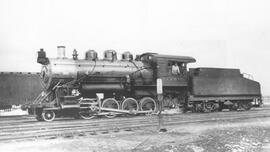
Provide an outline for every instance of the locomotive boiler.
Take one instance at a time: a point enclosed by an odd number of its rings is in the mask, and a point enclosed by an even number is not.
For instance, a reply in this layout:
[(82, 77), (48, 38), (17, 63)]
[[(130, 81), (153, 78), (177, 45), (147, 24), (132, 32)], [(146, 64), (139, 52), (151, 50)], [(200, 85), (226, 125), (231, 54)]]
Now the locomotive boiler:
[[(233, 77), (227, 73), (232, 73), (233, 69), (219, 69), (205, 68), (187, 69), (187, 64), (195, 62), (195, 58), (184, 56), (161, 55), (154, 53), (146, 53), (139, 55), (134, 59), (130, 52), (125, 52), (121, 55), (121, 59), (117, 59), (117, 53), (113, 50), (108, 50), (104, 52), (104, 58), (100, 59), (94, 50), (90, 50), (85, 53), (84, 59), (79, 59), (76, 49), (73, 52), (72, 59), (65, 56), (65, 46), (58, 46), (57, 53), (57, 58), (48, 58), (45, 51), (42, 48), (38, 53), (38, 57), (37, 62), (43, 66), (40, 74), (43, 84), (44, 90), (31, 105), (28, 110), (30, 114), (36, 115), (37, 120), (51, 121), (58, 116), (72, 116), (76, 118), (90, 119), (96, 116), (104, 116), (112, 118), (119, 114), (142, 114), (155, 113), (164, 108), (182, 108), (186, 111), (190, 110), (196, 112), (208, 112), (220, 110), (225, 108), (234, 109), (239, 109), (243, 108), (247, 111), (251, 106), (251, 102), (260, 102), (261, 98), (260, 87), (259, 83), (243, 77), (240, 72)], [(158, 102), (156, 91), (157, 79), (161, 79), (163, 84), (163, 92), (162, 99)], [(239, 86), (234, 87), (229, 86), (236, 82)], [(231, 89), (224, 94), (223, 91), (227, 88)], [(220, 75), (214, 77), (215, 73), (219, 73)]]

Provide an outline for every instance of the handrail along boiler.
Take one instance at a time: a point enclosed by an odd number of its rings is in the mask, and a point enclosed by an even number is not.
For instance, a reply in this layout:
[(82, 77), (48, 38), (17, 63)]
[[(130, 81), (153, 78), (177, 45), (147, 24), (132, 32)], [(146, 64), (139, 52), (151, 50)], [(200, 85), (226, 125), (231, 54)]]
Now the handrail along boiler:
[[(40, 94), (29, 108), (29, 113), (36, 115), (37, 120), (51, 121), (58, 116), (72, 116), (76, 118), (90, 119), (99, 115), (103, 115), (109, 118), (113, 118), (118, 114), (140, 114), (154, 113), (158, 111), (158, 105), (156, 89), (156, 78), (162, 79), (163, 85), (163, 97), (162, 106), (165, 108), (182, 108), (186, 111), (191, 110), (195, 112), (208, 112), (225, 109), (223, 108), (238, 109), (245, 108), (246, 110), (250, 108), (252, 102), (256, 102), (260, 103), (261, 99), (260, 86), (258, 82), (244, 78), (237, 69), (225, 69), (203, 68), (187, 69), (187, 64), (195, 62), (195, 58), (184, 56), (161, 55), (154, 53), (147, 53), (137, 56), (135, 60), (130, 52), (123, 52), (121, 60), (118, 60), (116, 51), (112, 50), (104, 51), (104, 59), (99, 59), (96, 51), (90, 50), (86, 52), (84, 59), (78, 59), (78, 55), (76, 50), (73, 51), (73, 58), (69, 58), (65, 57), (65, 46), (58, 46), (58, 58), (48, 58), (45, 51), (42, 48), (38, 53), (38, 57), (37, 62), (41, 64), (42, 68), (40, 76), (43, 82), (44, 91)], [(230, 90), (223, 88), (229, 86), (237, 81), (238, 86)], [(214, 81), (221, 82), (221, 84), (213, 84)], [(227, 73), (235, 73), (231, 75)]]

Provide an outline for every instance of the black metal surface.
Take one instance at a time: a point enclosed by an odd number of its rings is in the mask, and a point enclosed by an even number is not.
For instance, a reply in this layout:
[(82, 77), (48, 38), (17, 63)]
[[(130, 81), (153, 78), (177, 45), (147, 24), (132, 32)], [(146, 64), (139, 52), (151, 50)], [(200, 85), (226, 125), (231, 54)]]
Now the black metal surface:
[(0, 105), (16, 105), (28, 103), (32, 102), (41, 92), (42, 91), (42, 87), (40, 79), (38, 73), (29, 73), (15, 72), (17, 73), (11, 72), (1, 72), (0, 75)]
[(191, 69), (191, 77), (190, 79), (191, 91), (194, 96), (232, 96), (239, 95), (253, 96), (255, 95), (260, 96), (261, 94), (260, 85), (258, 82), (245, 78), (240, 74), (240, 70), (236, 69), (227, 69), (207, 68), (200, 68), (196, 69)]

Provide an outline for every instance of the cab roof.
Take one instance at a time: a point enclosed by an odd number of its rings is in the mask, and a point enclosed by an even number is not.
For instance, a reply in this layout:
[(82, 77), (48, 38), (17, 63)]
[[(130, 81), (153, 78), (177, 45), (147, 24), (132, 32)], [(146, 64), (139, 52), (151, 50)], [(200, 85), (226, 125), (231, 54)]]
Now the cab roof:
[[(143, 58), (145, 60), (172, 60), (178, 62), (191, 63), (196, 62), (195, 58), (186, 56), (181, 56), (169, 55), (165, 55), (154, 53), (145, 53), (140, 56), (141, 60)], [(149, 57), (150, 56), (154, 59), (149, 59)]]
[(188, 63), (192, 63), (196, 62), (196, 59), (192, 57), (187, 56), (183, 56), (167, 55), (157, 54), (153, 54), (153, 57), (159, 59), (173, 60), (174, 61)]

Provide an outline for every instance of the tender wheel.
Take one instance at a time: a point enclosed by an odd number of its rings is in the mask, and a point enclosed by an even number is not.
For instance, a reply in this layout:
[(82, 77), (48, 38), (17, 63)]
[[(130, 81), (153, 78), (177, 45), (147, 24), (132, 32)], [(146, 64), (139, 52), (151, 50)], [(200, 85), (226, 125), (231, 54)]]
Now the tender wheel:
[(218, 111), (221, 112), (222, 111), (224, 107), (224, 103), (220, 102), (219, 104)]
[[(118, 102), (113, 98), (107, 98), (109, 99), (105, 99), (102, 104), (102, 107), (105, 108), (119, 109), (120, 107)], [(113, 112), (109, 112), (109, 114), (105, 115), (107, 118), (112, 118), (116, 117), (116, 114)]]
[(239, 108), (239, 103), (237, 102), (233, 102), (233, 104), (229, 106), (229, 110), (232, 111), (237, 111)]
[(204, 105), (203, 112), (211, 112), (218, 111), (219, 107), (219, 104), (218, 103), (210, 102), (205, 102)]
[(139, 106), (137, 101), (133, 98), (128, 98), (124, 100), (122, 104), (122, 108), (123, 110), (127, 110), (131, 111), (134, 110), (138, 111), (139, 110)]
[(245, 101), (247, 102), (242, 101), (244, 102), (239, 102), (239, 109), (242, 110), (250, 110), (252, 106), (251, 102)]
[(157, 110), (157, 105), (154, 99), (149, 97), (145, 97), (141, 99), (140, 102), (140, 109), (143, 111), (147, 111), (152, 110), (150, 111), (156, 112)]
[(45, 121), (53, 121), (55, 118), (55, 112), (51, 110), (45, 110), (47, 111), (43, 111), (41, 115), (42, 119)]
[(196, 112), (203, 112), (203, 103), (199, 102), (194, 102), (193, 105), (193, 110), (191, 111)]

